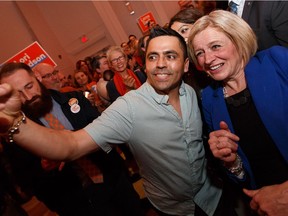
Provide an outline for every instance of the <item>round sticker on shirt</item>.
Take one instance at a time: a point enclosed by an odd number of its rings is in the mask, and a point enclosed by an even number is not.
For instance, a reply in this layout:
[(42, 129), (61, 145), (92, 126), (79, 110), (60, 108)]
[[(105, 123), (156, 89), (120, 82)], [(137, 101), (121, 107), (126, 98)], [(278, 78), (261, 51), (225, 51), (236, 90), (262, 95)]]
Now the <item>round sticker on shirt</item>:
[(72, 113), (78, 113), (80, 110), (80, 106), (77, 104), (73, 104), (70, 109)]
[(78, 104), (78, 100), (75, 98), (71, 98), (68, 103), (71, 107), (70, 109), (72, 113), (78, 113), (80, 110), (80, 106)]
[(75, 98), (71, 98), (68, 103), (70, 106), (75, 105), (73, 104), (78, 104), (78, 100)]

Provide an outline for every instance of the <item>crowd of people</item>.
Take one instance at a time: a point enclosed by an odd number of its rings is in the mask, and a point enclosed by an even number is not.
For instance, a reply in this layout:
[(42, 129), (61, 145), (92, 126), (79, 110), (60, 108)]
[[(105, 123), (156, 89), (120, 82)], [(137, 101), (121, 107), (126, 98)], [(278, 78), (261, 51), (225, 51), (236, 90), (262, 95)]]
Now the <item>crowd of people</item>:
[[(49, 64), (41, 63), (32, 68), (22, 63), (6, 63), (0, 69), (0, 132), (1, 136), (0, 161), (0, 215), (27, 215), (20, 205), (35, 196), (50, 209), (60, 215), (136, 216), (147, 215), (147, 211), (133, 187), (135, 172), (137, 180), (141, 177), (150, 208), (155, 216), (288, 216), (288, 128), (285, 123), (288, 111), (288, 38), (288, 17), (285, 13), (288, 3), (283, 1), (235, 1), (238, 11), (229, 11), (230, 1), (183, 1), (179, 2), (180, 9), (163, 28), (156, 24), (149, 32), (138, 39), (135, 35), (129, 35), (128, 41), (111, 47), (97, 55), (76, 62), (75, 71), (69, 78)], [(258, 8), (262, 9), (258, 13), (251, 13)]]

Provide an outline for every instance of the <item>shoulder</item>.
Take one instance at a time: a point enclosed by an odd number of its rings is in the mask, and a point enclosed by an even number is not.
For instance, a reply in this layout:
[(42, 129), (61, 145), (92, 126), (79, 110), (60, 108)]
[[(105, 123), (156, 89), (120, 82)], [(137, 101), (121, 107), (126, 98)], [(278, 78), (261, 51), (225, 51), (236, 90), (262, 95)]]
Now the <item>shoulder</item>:
[(213, 98), (218, 96), (219, 95), (219, 91), (221, 91), (220, 94), (222, 94), (222, 87), (220, 82), (214, 81), (210, 84), (210, 85), (203, 89), (201, 95), (202, 104), (204, 104), (211, 103), (211, 102)]
[(270, 48), (259, 52), (253, 57), (251, 59), (248, 64), (248, 66), (253, 66), (259, 64), (266, 64), (268, 63), (274, 65), (283, 69), (287, 69), (288, 67), (287, 60), (288, 62), (288, 48), (287, 48), (283, 46), (274, 46)]

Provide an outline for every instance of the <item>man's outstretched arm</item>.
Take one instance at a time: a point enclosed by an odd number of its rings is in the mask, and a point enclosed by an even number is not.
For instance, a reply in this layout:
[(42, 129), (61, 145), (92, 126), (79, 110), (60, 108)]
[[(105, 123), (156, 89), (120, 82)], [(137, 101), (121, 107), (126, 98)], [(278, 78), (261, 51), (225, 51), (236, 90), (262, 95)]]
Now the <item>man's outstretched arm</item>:
[(12, 137), (15, 143), (32, 152), (42, 157), (55, 160), (72, 160), (98, 149), (99, 147), (83, 129), (75, 132), (64, 130), (57, 130), (46, 128), (35, 123), (28, 118), (23, 122), (20, 121), (24, 118), (23, 117), (20, 111), (21, 107), (21, 103), (18, 92), (13, 89), (9, 84), (2, 84), (0, 87), (0, 134), (3, 136), (7, 136), (11, 127), (16, 125), (18, 129), (13, 135)]

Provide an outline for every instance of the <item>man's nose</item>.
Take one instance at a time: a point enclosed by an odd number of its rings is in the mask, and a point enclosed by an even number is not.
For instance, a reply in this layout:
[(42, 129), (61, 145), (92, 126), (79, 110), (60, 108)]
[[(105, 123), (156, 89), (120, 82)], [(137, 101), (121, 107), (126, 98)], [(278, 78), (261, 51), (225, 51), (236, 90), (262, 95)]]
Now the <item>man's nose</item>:
[(158, 68), (162, 68), (165, 67), (167, 62), (166, 61), (165, 57), (159, 57), (158, 61), (157, 62), (157, 66)]
[(32, 99), (33, 97), (33, 95), (28, 91), (23, 91), (21, 92), (23, 97), (25, 100), (23, 101), (28, 101)]

